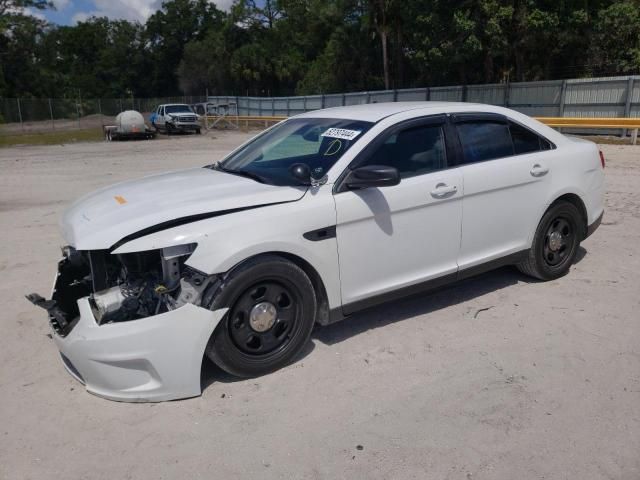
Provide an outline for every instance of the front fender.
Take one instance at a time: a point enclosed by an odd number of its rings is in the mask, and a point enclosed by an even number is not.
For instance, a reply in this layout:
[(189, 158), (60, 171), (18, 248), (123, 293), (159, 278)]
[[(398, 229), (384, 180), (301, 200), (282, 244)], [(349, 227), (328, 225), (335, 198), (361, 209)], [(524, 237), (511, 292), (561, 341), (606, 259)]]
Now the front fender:
[(286, 253), (300, 258), (312, 266), (318, 273), (326, 289), (330, 308), (340, 307), (341, 301), (336, 237), (329, 236), (316, 242), (303, 237), (304, 233), (336, 225), (335, 207), (330, 185), (325, 185), (295, 202), (268, 206), (263, 208), (243, 211), (190, 223), (135, 239), (120, 246), (113, 253), (117, 254), (144, 251), (191, 243), (198, 245), (185, 264), (207, 274), (224, 273), (248, 258), (265, 253)]

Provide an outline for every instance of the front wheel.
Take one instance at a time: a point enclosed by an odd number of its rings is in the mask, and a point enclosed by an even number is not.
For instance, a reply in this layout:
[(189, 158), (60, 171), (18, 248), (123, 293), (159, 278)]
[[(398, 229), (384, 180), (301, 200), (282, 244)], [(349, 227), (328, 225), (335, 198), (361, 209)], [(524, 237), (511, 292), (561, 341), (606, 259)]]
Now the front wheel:
[(568, 202), (561, 201), (551, 206), (544, 215), (537, 228), (530, 251), (526, 260), (518, 265), (518, 269), (523, 273), (541, 280), (552, 280), (567, 274), (576, 256), (580, 242), (584, 235), (584, 228), (581, 215), (576, 206)]
[(301, 268), (281, 257), (271, 255), (250, 260), (232, 271), (214, 294), (209, 306), (211, 310), (228, 307), (229, 311), (217, 327), (209, 341), (206, 352), (208, 357), (222, 369), (233, 375), (241, 377), (255, 377), (274, 371), (286, 365), (297, 356), (309, 340), (316, 316), (316, 298), (312, 283)]

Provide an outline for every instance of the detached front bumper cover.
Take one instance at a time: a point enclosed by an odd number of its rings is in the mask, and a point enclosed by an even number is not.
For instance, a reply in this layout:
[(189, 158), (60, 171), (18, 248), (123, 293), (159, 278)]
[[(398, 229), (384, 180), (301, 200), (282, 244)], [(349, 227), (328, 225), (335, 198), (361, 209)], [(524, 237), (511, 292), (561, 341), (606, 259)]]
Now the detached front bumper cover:
[(191, 304), (186, 304), (178, 309), (150, 317), (130, 321), (100, 325), (96, 323), (88, 298), (78, 299), (80, 316), (76, 324), (65, 338), (55, 333), (53, 337), (59, 349), (65, 366), (71, 375), (83, 383), (90, 393), (112, 400), (130, 402), (156, 402), (193, 397), (201, 394), (201, 367), (206, 345), (216, 326), (226, 313), (227, 309), (211, 311)]

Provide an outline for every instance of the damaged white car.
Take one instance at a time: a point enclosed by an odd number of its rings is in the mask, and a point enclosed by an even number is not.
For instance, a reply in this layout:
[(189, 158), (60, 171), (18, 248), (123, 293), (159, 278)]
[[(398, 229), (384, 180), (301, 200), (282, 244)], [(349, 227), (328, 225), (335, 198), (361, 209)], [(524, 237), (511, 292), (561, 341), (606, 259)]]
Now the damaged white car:
[(158, 175), (109, 187), (78, 200), (64, 215), (61, 224), (66, 243), (50, 301), (34, 293), (28, 299), (47, 310), (64, 365), (91, 393), (122, 401), (160, 401), (200, 395), (201, 363), (205, 355), (227, 372), (246, 378), (276, 370), (296, 358), (309, 339), (315, 323), (325, 325), (386, 301), (410, 295), (507, 264), (517, 264), (523, 272), (542, 280), (556, 279), (569, 271), (580, 242), (596, 229), (603, 215), (604, 160), (593, 143), (567, 137), (517, 112), (484, 105), (413, 102), (354, 106), (310, 112), (284, 121), (247, 142), (222, 161), (205, 167)]

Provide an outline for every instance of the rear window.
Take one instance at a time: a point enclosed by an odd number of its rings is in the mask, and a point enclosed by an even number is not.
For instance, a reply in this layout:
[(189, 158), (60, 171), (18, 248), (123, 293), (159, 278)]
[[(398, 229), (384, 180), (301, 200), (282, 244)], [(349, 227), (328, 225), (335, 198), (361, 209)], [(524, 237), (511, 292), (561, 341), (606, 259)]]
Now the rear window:
[(479, 121), (477, 122), (471, 122), (461, 123), (457, 125), (460, 139), (464, 155), (464, 163), (466, 164), (478, 162), (510, 156), (514, 155), (514, 149), (508, 124), (507, 123), (486, 121)]
[(516, 123), (510, 122), (510, 130), (513, 141), (515, 153), (516, 155), (523, 154), (544, 150), (548, 150), (552, 147), (549, 142), (532, 131)]

